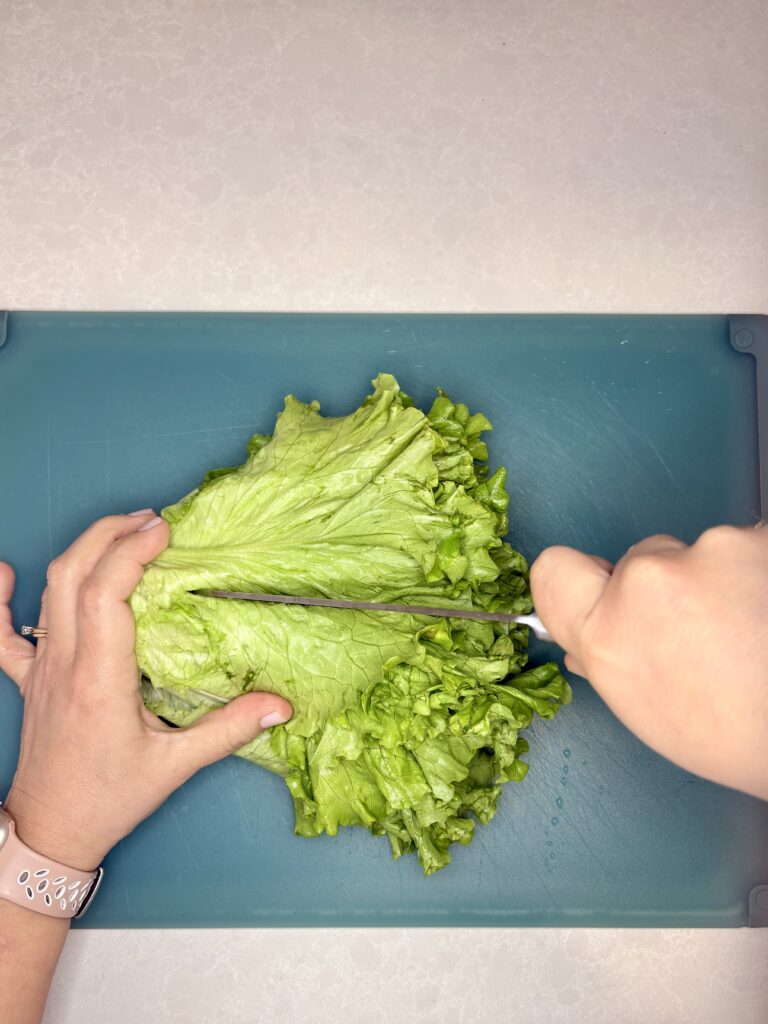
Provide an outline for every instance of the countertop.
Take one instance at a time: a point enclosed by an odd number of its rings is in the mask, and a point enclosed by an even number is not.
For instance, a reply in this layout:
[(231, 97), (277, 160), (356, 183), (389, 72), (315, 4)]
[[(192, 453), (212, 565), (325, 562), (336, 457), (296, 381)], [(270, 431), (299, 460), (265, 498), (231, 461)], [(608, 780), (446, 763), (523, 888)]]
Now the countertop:
[[(236, 0), (101, 1), (6, 0), (0, 13), (3, 80), (0, 86), (0, 305), (7, 308), (92, 309), (768, 312), (768, 137), (763, 119), (768, 100), (768, 8), (761, 1), (621, 0), (420, 0), (321, 0), (306, 4)], [(52, 991), (45, 1024), (130, 1024), (142, 1022), (359, 1021), (637, 1021), (758, 1024), (768, 1018), (768, 931), (423, 930), (78, 932), (70, 937)]]

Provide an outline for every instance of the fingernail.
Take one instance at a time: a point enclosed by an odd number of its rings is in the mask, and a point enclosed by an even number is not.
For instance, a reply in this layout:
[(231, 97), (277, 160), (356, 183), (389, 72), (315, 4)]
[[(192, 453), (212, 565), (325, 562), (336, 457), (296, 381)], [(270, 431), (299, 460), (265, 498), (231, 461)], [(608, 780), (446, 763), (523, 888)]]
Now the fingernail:
[(156, 516), (141, 526), (136, 532), (143, 532), (155, 527), (163, 521), (161, 517)]
[(265, 729), (278, 725), (283, 724), (289, 720), (282, 712), (274, 711), (264, 716), (260, 721), (260, 726)]
[(135, 517), (151, 514), (154, 510), (151, 508), (145, 508), (127, 513), (128, 516)]

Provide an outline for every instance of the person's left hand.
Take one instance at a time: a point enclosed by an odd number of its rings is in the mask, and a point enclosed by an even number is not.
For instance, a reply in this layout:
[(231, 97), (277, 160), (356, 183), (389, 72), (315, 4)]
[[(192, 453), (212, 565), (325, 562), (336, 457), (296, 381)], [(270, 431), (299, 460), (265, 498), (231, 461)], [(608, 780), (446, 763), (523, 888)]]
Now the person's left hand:
[(293, 711), (287, 701), (273, 693), (248, 693), (183, 730), (168, 727), (145, 708), (139, 695), (139, 675), (134, 651), (135, 623), (127, 600), (141, 578), (144, 567), (168, 545), (168, 525), (150, 510), (126, 516), (113, 516), (95, 522), (50, 568), (39, 622), (50, 634), (33, 646), (14, 631), (9, 606), (15, 578), (10, 566), (0, 561), (0, 667), (18, 686), (25, 703), (19, 763), (5, 807), (15, 820), (19, 837), (37, 852), (79, 869), (94, 869), (113, 845), (133, 829), (198, 769), (237, 750), (267, 727), (289, 720)]

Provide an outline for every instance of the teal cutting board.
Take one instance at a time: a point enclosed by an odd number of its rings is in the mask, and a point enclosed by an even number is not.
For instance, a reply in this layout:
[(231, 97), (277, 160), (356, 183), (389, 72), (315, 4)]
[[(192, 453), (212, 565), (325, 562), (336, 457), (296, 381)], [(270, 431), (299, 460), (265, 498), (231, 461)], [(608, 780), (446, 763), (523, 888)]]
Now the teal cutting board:
[[(489, 416), (491, 462), (506, 465), (511, 495), (510, 538), (530, 559), (551, 543), (566, 543), (613, 558), (646, 534), (665, 531), (689, 541), (713, 523), (753, 523), (760, 514), (755, 361), (731, 348), (727, 317), (222, 315), (11, 313), (0, 357), (0, 555), (14, 562), (20, 577), (13, 607), (17, 623), (34, 622), (46, 564), (96, 516), (169, 503), (196, 485), (207, 469), (241, 461), (246, 440), (255, 431), (268, 432), (287, 392), (320, 401), (326, 414), (352, 411), (379, 370), (392, 372), (419, 404), (429, 403), (437, 386)], [(749, 922), (749, 893), (768, 881), (768, 805), (696, 779), (648, 751), (621, 726), (583, 680), (574, 679), (574, 703), (550, 723), (539, 722), (529, 731), (531, 769), (524, 783), (506, 786), (497, 818), (466, 848), (456, 848), (450, 868), (425, 879), (414, 857), (391, 861), (388, 843), (357, 829), (311, 841), (293, 836), (291, 801), (280, 779), (233, 757), (199, 774), (108, 856), (104, 886), (82, 926), (341, 925), (740, 925)], [(22, 705), (11, 683), (0, 678), (0, 793), (11, 783)]]

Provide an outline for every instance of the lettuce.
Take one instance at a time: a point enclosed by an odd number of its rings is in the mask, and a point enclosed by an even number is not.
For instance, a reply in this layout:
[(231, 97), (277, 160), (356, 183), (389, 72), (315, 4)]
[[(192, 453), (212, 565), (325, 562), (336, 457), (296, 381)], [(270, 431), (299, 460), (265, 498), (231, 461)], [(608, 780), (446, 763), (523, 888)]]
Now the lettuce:
[[(361, 825), (389, 839), (395, 857), (415, 849), (427, 874), (449, 864), (451, 843), (470, 843), (476, 820), (486, 825), (495, 812), (502, 783), (524, 778), (526, 741), (519, 735), (536, 714), (547, 719), (571, 699), (568, 684), (553, 663), (526, 670), (526, 628), (450, 618), (450, 607), (526, 613), (532, 609), (526, 561), (505, 542), (508, 499), (503, 468), (489, 477), (484, 435), (491, 423), (440, 393), (427, 415), (415, 407), (391, 375), (380, 374), (372, 392), (350, 416), (323, 418), (316, 402), (305, 404), (289, 395), (272, 437), (253, 436), (244, 465), (212, 471), (195, 491), (162, 512), (172, 528), (169, 548), (148, 568), (131, 601), (137, 624), (137, 649), (144, 701), (155, 714), (183, 726), (245, 691), (264, 689), (280, 693), (293, 703), (294, 719), (249, 743), (238, 754), (284, 777), (295, 806), (295, 831), (301, 835), (335, 834), (342, 825)], [(197, 592), (206, 588), (446, 606), (446, 618), (211, 599)]]

